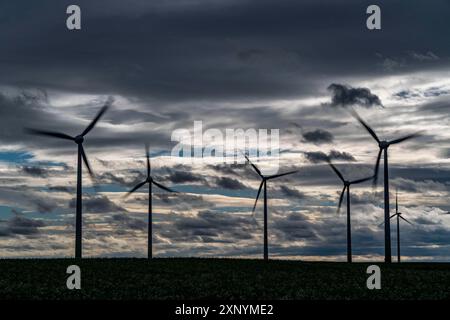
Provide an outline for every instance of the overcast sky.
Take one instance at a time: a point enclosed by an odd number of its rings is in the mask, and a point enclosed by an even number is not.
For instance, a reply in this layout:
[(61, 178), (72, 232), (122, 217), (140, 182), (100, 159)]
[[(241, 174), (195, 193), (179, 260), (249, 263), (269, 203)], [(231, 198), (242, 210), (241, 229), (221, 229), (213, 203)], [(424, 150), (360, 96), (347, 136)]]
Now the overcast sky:
[[(66, 30), (66, 9), (74, 1), (12, 1), (0, 3), (0, 210), (0, 257), (64, 257), (73, 255), (76, 172), (76, 144), (25, 134), (23, 128), (30, 127), (80, 134), (105, 103), (112, 106), (86, 139), (85, 148), (97, 177), (97, 189), (84, 174), (84, 254), (88, 256), (146, 256), (147, 200), (146, 188), (124, 200), (125, 192), (145, 178), (144, 142), (150, 142), (155, 179), (181, 193), (170, 195), (154, 189), (154, 252), (156, 256), (201, 256), (262, 257), (262, 200), (253, 219), (251, 211), (260, 181), (250, 166), (222, 164), (212, 159), (186, 159), (169, 156), (176, 143), (170, 140), (174, 130), (184, 128), (192, 131), (195, 121), (203, 121), (203, 129), (280, 129), (280, 171), (299, 169), (297, 174), (269, 182), (269, 252), (272, 257), (345, 261), (346, 247), (345, 212), (335, 213), (342, 183), (322, 160), (328, 155), (347, 178), (356, 179), (371, 175), (378, 150), (376, 143), (348, 111), (352, 107), (373, 126), (379, 136), (388, 140), (421, 131), (423, 136), (389, 148), (391, 205), (398, 189), (400, 210), (413, 225), (401, 224), (404, 260), (443, 261), (450, 260), (450, 129), (450, 86), (449, 1), (376, 1), (381, 8), (382, 30), (370, 31), (366, 28), (366, 9), (373, 1), (203, 0), (164, 1), (120, 0), (75, 1), (81, 7), (82, 30)], [(353, 248), (356, 261), (383, 260), (384, 248), (382, 188), (382, 175), (375, 193), (369, 183), (352, 187)], [(273, 158), (256, 162), (262, 168), (273, 165)], [(393, 253), (395, 249), (395, 222), (392, 229)]]

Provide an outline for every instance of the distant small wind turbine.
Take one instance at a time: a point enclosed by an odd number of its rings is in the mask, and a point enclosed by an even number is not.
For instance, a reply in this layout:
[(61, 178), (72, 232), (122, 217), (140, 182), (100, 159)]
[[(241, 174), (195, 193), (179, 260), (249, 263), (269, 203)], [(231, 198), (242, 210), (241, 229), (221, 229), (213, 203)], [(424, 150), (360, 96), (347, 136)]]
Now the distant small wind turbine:
[(148, 255), (148, 259), (152, 259), (153, 255), (152, 254), (152, 184), (166, 191), (171, 192), (177, 192), (155, 181), (151, 174), (151, 164), (149, 152), (149, 147), (150, 146), (146, 145), (146, 154), (147, 172), (147, 176), (146, 180), (138, 184), (127, 193), (126, 197), (133, 193), (143, 186), (148, 183), (149, 188), (148, 191), (149, 198), (148, 199)]
[(379, 148), (379, 152), (377, 158), (375, 167), (374, 182), (374, 186), (376, 186), (378, 177), (380, 159), (384, 150), (384, 212), (385, 234), (385, 263), (392, 263), (391, 250), (390, 222), (389, 193), (389, 181), (388, 158), (388, 150), (389, 146), (400, 143), (407, 140), (420, 136), (420, 134), (418, 133), (411, 134), (398, 139), (392, 140), (393, 141), (380, 140), (374, 131), (367, 123), (363, 121), (355, 111), (352, 111), (353, 116), (361, 123), (378, 144)]
[(288, 172), (280, 174), (272, 175), (268, 176), (264, 176), (258, 167), (250, 161), (246, 154), (245, 156), (246, 160), (248, 161), (261, 179), (261, 183), (259, 187), (254, 206), (253, 205), (252, 215), (254, 212), (262, 189), (264, 186), (264, 260), (268, 260), (268, 244), (267, 221), (268, 217), (267, 202), (267, 181), (273, 179), (287, 175), (292, 174), (297, 172), (298, 170)]
[(75, 142), (78, 146), (77, 171), (77, 184), (76, 207), (76, 230), (75, 253), (75, 258), (82, 258), (82, 159), (91, 177), (93, 177), (93, 173), (83, 147), (84, 138), (94, 127), (101, 117), (109, 107), (110, 102), (107, 102), (101, 109), (92, 121), (81, 134), (73, 137), (64, 133), (27, 128), (26, 131), (31, 134), (63, 139)]
[[(397, 252), (398, 260), (399, 264), (401, 262), (400, 245), (400, 218), (411, 225), (412, 225), (412, 223), (403, 217), (401, 213), (398, 210), (398, 192), (396, 192), (396, 213), (390, 217), (390, 219), (394, 217), (398, 218), (397, 219)], [(380, 227), (383, 223), (384, 225), (384, 222), (380, 224)]]
[(373, 176), (365, 178), (355, 180), (351, 181), (345, 179), (339, 170), (333, 165), (329, 159), (326, 160), (330, 166), (343, 183), (344, 187), (340, 195), (338, 207), (337, 211), (339, 212), (342, 204), (345, 191), (347, 191), (347, 262), (352, 262), (352, 252), (351, 229), (351, 225), (350, 204), (351, 204), (350, 199), (350, 186), (354, 184), (359, 184), (373, 179)]

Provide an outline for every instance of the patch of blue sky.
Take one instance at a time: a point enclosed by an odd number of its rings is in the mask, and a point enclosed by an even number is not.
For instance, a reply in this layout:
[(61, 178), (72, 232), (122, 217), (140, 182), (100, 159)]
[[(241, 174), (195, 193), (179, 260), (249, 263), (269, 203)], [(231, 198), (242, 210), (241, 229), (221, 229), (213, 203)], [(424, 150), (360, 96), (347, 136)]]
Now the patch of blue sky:
[(0, 152), (0, 161), (6, 162), (17, 163), (22, 163), (27, 162), (34, 158), (34, 155), (28, 152), (8, 151), (4, 152)]
[(12, 210), (14, 209), (20, 212), (20, 209), (18, 208), (14, 208), (9, 206), (1, 205), (0, 206), (0, 220), (8, 219), (13, 216), (13, 214)]
[(0, 219), (5, 220), (9, 219), (17, 213), (24, 216), (29, 219), (34, 219), (50, 221), (56, 221), (61, 220), (61, 216), (66, 213), (61, 210), (56, 209), (51, 212), (47, 213), (41, 213), (43, 212), (25, 210), (19, 207), (5, 206), (0, 206)]
[(65, 164), (61, 162), (45, 161), (33, 161), (34, 157), (35, 158), (33, 154), (29, 152), (21, 151), (4, 151), (0, 152), (0, 160), (1, 162), (5, 162), (19, 164), (29, 164), (47, 166), (65, 166)]

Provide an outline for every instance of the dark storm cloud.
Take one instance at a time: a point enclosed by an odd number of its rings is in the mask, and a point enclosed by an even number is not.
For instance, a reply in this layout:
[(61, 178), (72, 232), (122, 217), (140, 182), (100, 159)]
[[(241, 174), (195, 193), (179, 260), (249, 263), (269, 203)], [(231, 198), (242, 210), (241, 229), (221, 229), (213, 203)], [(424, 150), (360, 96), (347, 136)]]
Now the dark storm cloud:
[(410, 180), (414, 179), (414, 181), (425, 181), (427, 180), (444, 184), (450, 184), (450, 170), (444, 167), (440, 168), (428, 167), (425, 166), (421, 167), (401, 167), (391, 166), (389, 170), (392, 170), (392, 176), (395, 177)]
[[(46, 91), (33, 89), (27, 90), (0, 90), (0, 125), (1, 129), (0, 141), (5, 144), (24, 144), (30, 148), (58, 148), (58, 154), (73, 153), (76, 148), (75, 144), (65, 140), (31, 135), (25, 129), (32, 128), (61, 132), (74, 136), (80, 133), (85, 128), (108, 98), (97, 103), (90, 108), (86, 118), (82, 120), (79, 114), (63, 113), (61, 109), (53, 107), (47, 99)], [(85, 141), (85, 149), (88, 155), (91, 147), (112, 149), (141, 145), (148, 140), (152, 141), (152, 146), (156, 147), (173, 145), (170, 136), (170, 132), (150, 131), (144, 128), (121, 134), (114, 133), (107, 129), (97, 126), (87, 137)], [(105, 117), (100, 121), (115, 121)], [(113, 106), (106, 114), (115, 110)]]
[(209, 210), (202, 210), (194, 217), (178, 217), (173, 224), (173, 232), (166, 234), (171, 238), (178, 237), (182, 238), (187, 236), (196, 238), (200, 241), (204, 241), (202, 237), (207, 237), (214, 238), (223, 237), (221, 241), (234, 242), (232, 241), (251, 239), (252, 237), (252, 231), (255, 227), (254, 221), (250, 218), (224, 212), (220, 212)]
[(215, 183), (216, 181), (217, 186), (222, 188), (234, 190), (244, 189), (247, 187), (236, 179), (225, 177), (217, 177)]
[(334, 150), (331, 150), (328, 156), (331, 160), (335, 160), (352, 161), (356, 161), (356, 159), (350, 153), (346, 152), (342, 152)]
[(334, 138), (332, 134), (328, 131), (320, 129), (316, 129), (316, 130), (305, 132), (302, 135), (305, 141), (307, 142), (311, 142), (317, 144), (328, 143), (332, 142)]
[(15, 212), (15, 215), (5, 222), (0, 222), (0, 237), (4, 236), (25, 235), (34, 235), (40, 233), (39, 228), (45, 226), (44, 222), (40, 220), (29, 219)]
[(120, 213), (122, 214), (117, 214), (113, 215), (112, 220), (117, 223), (119, 224), (119, 226), (123, 228), (123, 227), (128, 228), (132, 230), (146, 230), (147, 228), (147, 224), (145, 221), (131, 217), (126, 214)]
[(313, 163), (316, 163), (325, 161), (329, 158), (327, 154), (323, 152), (319, 151), (315, 152), (305, 152), (304, 154), (307, 160)]
[[(375, 206), (379, 204), (379, 199), (382, 199), (384, 193), (380, 191), (381, 192), (369, 192), (365, 191), (361, 193), (353, 193), (351, 196), (351, 200), (352, 204), (359, 205), (364, 205), (371, 204)], [(336, 201), (337, 201), (340, 194), (336, 196)], [(343, 208), (340, 209), (343, 210)], [(340, 190), (339, 193), (341, 192)]]
[[(214, 205), (209, 202), (204, 200), (203, 196), (194, 194), (176, 193), (178, 194), (162, 193), (155, 193), (153, 196), (157, 202), (158, 200), (166, 204), (171, 206), (174, 210), (181, 211), (187, 211), (192, 209), (209, 208)], [(147, 199), (144, 200), (147, 201)]]
[(174, 168), (176, 169), (175, 170), (170, 168), (164, 168), (170, 173), (164, 178), (175, 184), (204, 182), (206, 181), (204, 177), (202, 175), (193, 173), (188, 169), (178, 166)]
[(408, 99), (420, 97), (420, 94), (411, 90), (403, 90), (394, 94), (394, 97), (401, 99)]
[(3, 19), (0, 35), (4, 40), (0, 46), (2, 53), (0, 83), (28, 86), (42, 86), (79, 92), (114, 93), (151, 98), (160, 101), (217, 100), (277, 98), (295, 97), (315, 91), (316, 85), (325, 75), (336, 78), (353, 74), (370, 76), (387, 72), (376, 67), (380, 59), (375, 53), (380, 52), (385, 57), (407, 57), (406, 70), (438, 68), (448, 64), (449, 48), (445, 28), (435, 28), (447, 24), (447, 3), (439, 0), (431, 6), (419, 1), (381, 1), (377, 3), (387, 14), (383, 16), (383, 30), (369, 33), (365, 26), (366, 9), (370, 2), (353, 0), (340, 3), (333, 1), (240, 1), (184, 1), (170, 4), (165, 1), (134, 1), (124, 9), (123, 2), (107, 0), (91, 1), (81, 0), (76, 3), (82, 8), (82, 31), (68, 32), (64, 24), (67, 3), (45, 0), (40, 2), (18, 1), (0, 4), (0, 10), (17, 19)]
[(424, 91), (423, 95), (426, 97), (437, 97), (442, 95), (446, 95), (450, 94), (450, 90), (437, 87), (431, 87)]
[(440, 224), (440, 222), (439, 221), (435, 221), (430, 219), (426, 217), (420, 217), (414, 220), (415, 225), (416, 224), (422, 225), (426, 225), (431, 226)]
[[(166, 112), (158, 108), (153, 112), (142, 111), (123, 107), (120, 103), (116, 102), (114, 104), (115, 108), (111, 108), (103, 117), (103, 121), (114, 124), (124, 124), (151, 123), (158, 124), (171, 121), (181, 120), (187, 118), (189, 114), (183, 111), (179, 110), (176, 112)], [(76, 105), (71, 108), (74, 112), (87, 119), (91, 119), (93, 116), (92, 110), (98, 108), (98, 106), (104, 103), (104, 101), (97, 101), (97, 99), (82, 105)], [(110, 103), (113, 104), (112, 98)], [(143, 106), (144, 109), (148, 107)]]
[[(420, 98), (420, 97), (424, 98), (435, 97), (444, 96), (450, 94), (450, 90), (440, 87), (429, 87), (428, 89), (422, 90), (414, 89), (416, 90), (403, 90), (393, 94), (394, 97), (401, 99), (407, 99)], [(440, 102), (433, 101), (432, 104), (437, 104)], [(422, 108), (427, 106), (425, 105), (426, 106), (422, 106)], [(446, 102), (448, 101), (443, 101)]]
[(319, 227), (314, 225), (314, 224), (310, 222), (306, 216), (302, 214), (292, 214), (288, 216), (281, 219), (277, 219), (274, 224), (274, 227), (282, 238), (284, 240), (290, 241), (294, 240), (305, 239), (313, 240), (317, 238), (317, 234), (315, 230)]
[(47, 188), (49, 191), (58, 192), (62, 192), (71, 194), (75, 192), (76, 192), (76, 188), (72, 187), (62, 186), (47, 186)]
[(28, 175), (34, 176), (37, 177), (46, 177), (48, 176), (48, 172), (45, 168), (34, 166), (22, 166), (21, 169), (22, 172)]
[(127, 187), (133, 187), (137, 184), (145, 180), (147, 176), (143, 172), (136, 170), (129, 170), (123, 173), (109, 172), (104, 172), (96, 176), (96, 181), (103, 184), (116, 184)]
[(352, 162), (357, 160), (349, 153), (347, 152), (342, 152), (334, 150), (332, 150), (327, 154), (325, 153), (320, 151), (304, 152), (304, 154), (307, 160), (313, 163), (317, 163), (329, 160), (333, 160), (352, 161)]
[(37, 192), (35, 188), (30, 187), (26, 185), (20, 185), (12, 187), (0, 187), (0, 203), (18, 208), (36, 211), (40, 213), (50, 213), (58, 207), (58, 200), (49, 196), (47, 193), (41, 192)]
[(296, 189), (287, 187), (287, 186), (282, 185), (281, 187), (280, 185), (280, 190), (284, 196), (288, 197), (289, 198), (301, 199), (305, 198), (305, 194), (301, 192)]
[(445, 183), (432, 180), (428, 180), (428, 179), (420, 181), (415, 181), (411, 179), (394, 178), (391, 183), (396, 189), (406, 192), (418, 192), (422, 193), (430, 191), (441, 191), (441, 192), (450, 190), (450, 181), (443, 182)]
[[(84, 196), (82, 204), (83, 204), (83, 208), (86, 212), (95, 213), (106, 213), (123, 212), (127, 210), (117, 205), (105, 196), (101, 195), (99, 196)], [(76, 199), (74, 198), (70, 201), (69, 206), (71, 208), (76, 208)]]
[[(25, 134), (24, 128), (36, 126), (37, 124), (41, 125), (50, 122), (56, 122), (60, 121), (61, 127), (73, 127), (55, 114), (52, 113), (48, 107), (47, 95), (43, 91), (37, 90), (32, 91), (26, 91), (10, 93), (8, 94), (0, 92), (0, 122), (2, 129), (0, 138), (3, 143), (20, 141), (31, 140), (30, 136)], [(35, 139), (37, 143), (39, 140)]]
[(50, 199), (43, 198), (41, 199), (36, 199), (34, 202), (35, 205), (38, 212), (41, 213), (49, 213), (55, 210), (58, 206), (55, 202)]
[(328, 85), (328, 90), (332, 93), (331, 104), (333, 106), (352, 106), (356, 105), (365, 107), (367, 108), (377, 106), (382, 106), (381, 100), (378, 96), (374, 94), (367, 88), (353, 88), (346, 85), (332, 83), (329, 87)]

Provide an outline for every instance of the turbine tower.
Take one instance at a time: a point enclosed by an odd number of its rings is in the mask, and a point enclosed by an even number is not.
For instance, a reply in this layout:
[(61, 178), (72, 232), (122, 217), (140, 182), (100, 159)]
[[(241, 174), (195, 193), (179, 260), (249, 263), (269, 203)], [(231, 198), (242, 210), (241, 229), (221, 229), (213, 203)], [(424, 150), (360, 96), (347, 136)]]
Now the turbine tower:
[(261, 183), (259, 187), (254, 206), (253, 207), (252, 214), (254, 214), (255, 210), (262, 188), (264, 187), (264, 260), (268, 261), (268, 237), (267, 222), (268, 218), (267, 201), (267, 181), (273, 179), (287, 175), (292, 174), (297, 172), (297, 170), (275, 175), (264, 176), (258, 167), (250, 161), (246, 154), (245, 156), (246, 160), (248, 161), (261, 179)]
[(96, 116), (81, 134), (73, 137), (64, 133), (49, 131), (27, 128), (26, 131), (31, 134), (56, 138), (68, 140), (75, 142), (78, 146), (77, 169), (77, 183), (76, 206), (76, 217), (75, 254), (75, 258), (82, 258), (82, 161), (83, 161), (91, 177), (93, 177), (93, 173), (83, 147), (85, 137), (94, 127), (104, 113), (105, 113), (109, 106), (110, 102), (107, 102), (101, 109)]
[(374, 186), (376, 186), (378, 177), (379, 166), (382, 153), (384, 153), (384, 212), (385, 234), (385, 263), (392, 263), (391, 250), (390, 220), (389, 195), (389, 181), (388, 158), (388, 148), (392, 145), (397, 144), (416, 137), (420, 136), (420, 134), (416, 133), (405, 136), (401, 138), (389, 141), (384, 140), (380, 140), (373, 129), (364, 121), (363, 121), (355, 111), (353, 111), (352, 114), (364, 127), (378, 144), (379, 148), (379, 152), (377, 158), (375, 167), (374, 182)]
[(337, 211), (339, 212), (342, 204), (345, 191), (347, 191), (346, 197), (347, 199), (347, 262), (352, 263), (352, 251), (351, 230), (351, 219), (350, 208), (351, 204), (350, 197), (350, 186), (354, 184), (359, 184), (373, 179), (373, 176), (365, 178), (350, 181), (345, 179), (339, 170), (333, 165), (329, 159), (326, 160), (330, 166), (342, 182), (344, 186), (340, 195), (338, 207)]
[(152, 184), (166, 191), (171, 192), (175, 192), (175, 191), (161, 184), (154, 180), (154, 179), (151, 175), (151, 164), (149, 152), (149, 147), (147, 144), (145, 148), (146, 155), (147, 175), (146, 180), (138, 184), (127, 193), (126, 197), (133, 193), (146, 184), (148, 184), (148, 196), (149, 194), (148, 203), (148, 259), (152, 259), (153, 256), (152, 251)]

